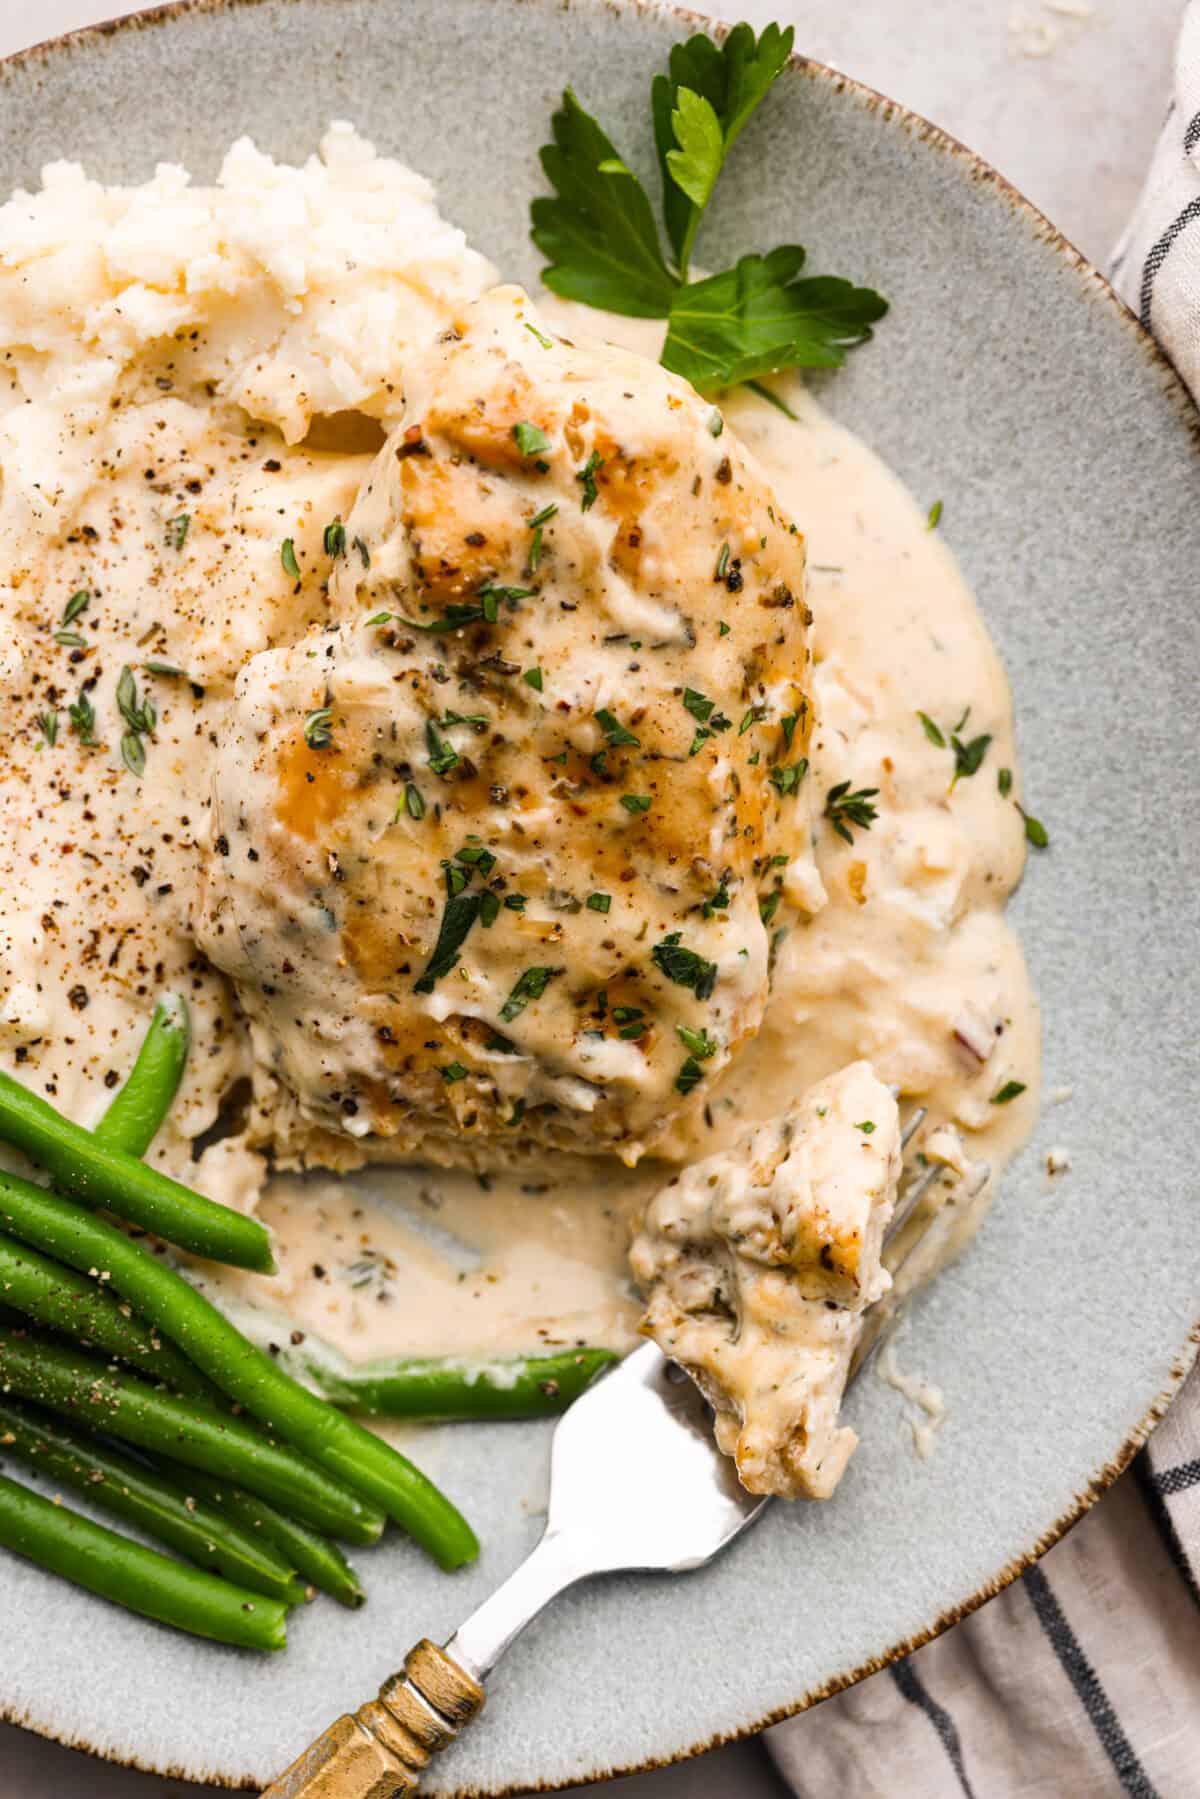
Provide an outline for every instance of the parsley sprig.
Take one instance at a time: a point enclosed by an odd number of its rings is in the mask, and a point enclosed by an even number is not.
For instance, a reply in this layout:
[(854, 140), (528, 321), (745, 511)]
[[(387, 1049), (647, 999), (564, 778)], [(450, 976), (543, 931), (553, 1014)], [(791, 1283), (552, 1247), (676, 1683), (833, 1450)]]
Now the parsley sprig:
[(720, 45), (703, 32), (672, 48), (667, 71), (652, 83), (651, 104), (662, 188), (662, 213), (671, 255), (665, 255), (647, 192), (604, 131), (568, 88), (552, 121), (554, 141), (541, 150), (542, 167), (555, 193), (532, 202), (532, 240), (549, 261), (542, 278), (549, 289), (567, 298), (630, 316), (668, 319), (662, 364), (704, 389), (746, 382), (789, 367), (840, 367), (847, 349), (868, 340), (888, 305), (876, 292), (835, 277), (801, 277), (806, 251), (799, 245), (780, 245), (765, 255), (745, 254), (730, 268), (693, 283), (689, 274), (697, 231), (734, 144), (788, 60), (795, 33), (771, 24), (759, 35), (746, 23), (735, 26)]

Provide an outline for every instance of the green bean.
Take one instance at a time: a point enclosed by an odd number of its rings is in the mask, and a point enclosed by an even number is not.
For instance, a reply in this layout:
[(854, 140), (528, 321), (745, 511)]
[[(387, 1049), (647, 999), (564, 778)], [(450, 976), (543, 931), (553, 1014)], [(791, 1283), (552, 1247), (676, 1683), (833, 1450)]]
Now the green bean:
[(0, 1233), (0, 1304), (73, 1339), (86, 1349), (101, 1351), (133, 1367), (147, 1379), (164, 1383), (178, 1392), (212, 1396), (214, 1388), (170, 1341), (166, 1340), (96, 1282), (56, 1263)]
[(98, 1506), (128, 1520), (200, 1567), (212, 1569), (237, 1584), (292, 1606), (303, 1601), (304, 1589), (295, 1572), (265, 1538), (256, 1538), (214, 1507), (200, 1504), (152, 1468), (90, 1438), (75, 1433), (12, 1402), (0, 1398), (0, 1450), (6, 1450), (56, 1480), (83, 1492)]
[(227, 1476), (293, 1511), (306, 1522), (356, 1543), (373, 1543), (382, 1531), (383, 1517), (313, 1463), (266, 1438), (244, 1420), (195, 1398), (176, 1398), (127, 1374), (114, 1375), (103, 1364), (47, 1340), (0, 1330), (0, 1389), (65, 1414), (82, 1425), (219, 1475)]
[(48, 1171), (56, 1187), (88, 1206), (101, 1207), (199, 1256), (268, 1273), (275, 1271), (269, 1235), (259, 1222), (189, 1190), (161, 1172), (66, 1119), (38, 1095), (0, 1071), (0, 1136)]
[[(184, 1279), (110, 1225), (54, 1194), (11, 1175), (0, 1174), (0, 1227), (84, 1273), (96, 1269), (110, 1278), (112, 1286), (151, 1324), (177, 1344), (218, 1387), (277, 1434), (383, 1509), (448, 1569), (474, 1559), (479, 1549), (473, 1531), (447, 1498), (402, 1455), (301, 1386), (251, 1343)], [(225, 1468), (242, 1485), (254, 1487), (237, 1469)]]
[(563, 1412), (602, 1371), (620, 1359), (614, 1352), (599, 1348), (582, 1348), (527, 1356), (418, 1358), (403, 1357), (353, 1364), (323, 1349), (316, 1354), (287, 1351), (290, 1366), (300, 1367), (325, 1398), (337, 1406), (374, 1415), (454, 1419), (519, 1419)]
[(192, 1634), (250, 1649), (275, 1652), (286, 1647), (286, 1608), (282, 1603), (228, 1583), (217, 1576), (179, 1563), (0, 1476), (0, 1544), (82, 1587), (123, 1607)]
[(190, 1042), (189, 1014), (185, 999), (171, 992), (160, 998), (132, 1070), (92, 1133), (95, 1139), (137, 1157), (144, 1155), (165, 1120), (177, 1092), (185, 1068)]
[(326, 1593), (353, 1610), (366, 1603), (366, 1595), (356, 1572), (334, 1544), (246, 1491), (195, 1470), (171, 1470), (167, 1470), (185, 1483), (189, 1492), (200, 1494), (212, 1505), (236, 1520), (243, 1530), (270, 1543), (292, 1564), (310, 1585)]

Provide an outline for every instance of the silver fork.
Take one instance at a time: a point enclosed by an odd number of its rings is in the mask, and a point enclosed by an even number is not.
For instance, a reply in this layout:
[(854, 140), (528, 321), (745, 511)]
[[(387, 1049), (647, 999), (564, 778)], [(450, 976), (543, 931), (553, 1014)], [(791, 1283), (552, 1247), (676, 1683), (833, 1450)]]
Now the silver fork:
[[(401, 1799), (416, 1792), (424, 1768), (484, 1706), (484, 1683), (507, 1648), (555, 1596), (586, 1577), (619, 1570), (688, 1571), (704, 1566), (760, 1516), (768, 1501), (741, 1488), (731, 1461), (715, 1449), (708, 1406), (687, 1375), (647, 1342), (584, 1394), (558, 1422), (553, 1441), (547, 1526), (534, 1551), (441, 1648), (425, 1638), (409, 1653), (402, 1670), (385, 1681), (376, 1699), (337, 1720), (266, 1790), (262, 1799)], [(895, 1210), (886, 1241), (893, 1248), (941, 1171), (934, 1165), (910, 1180)], [(881, 1303), (867, 1312), (849, 1379), (860, 1373), (884, 1337), (895, 1311)], [(907, 1145), (924, 1120), (923, 1110), (910, 1119), (903, 1136)], [(940, 1211), (919, 1240), (926, 1244), (946, 1214)], [(979, 1192), (988, 1170), (979, 1164), (972, 1192)], [(914, 1246), (891, 1267), (894, 1280)]]

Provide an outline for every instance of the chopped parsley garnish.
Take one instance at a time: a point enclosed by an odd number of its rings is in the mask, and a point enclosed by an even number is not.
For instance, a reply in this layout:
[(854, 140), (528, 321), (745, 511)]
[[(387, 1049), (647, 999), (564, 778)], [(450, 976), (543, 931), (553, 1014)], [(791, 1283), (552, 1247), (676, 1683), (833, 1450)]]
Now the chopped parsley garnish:
[(964, 744), (957, 734), (952, 734), (950, 742), (955, 756), (955, 771), (951, 785), (953, 787), (960, 778), (968, 778), (976, 774), (992, 741), (992, 734), (982, 734)]
[(991, 1098), (991, 1104), (996, 1105), (1006, 1105), (1026, 1091), (1026, 1083), (1012, 1079), (1003, 1084)]
[(72, 730), (76, 733), (83, 747), (99, 747), (94, 733), (95, 727), (95, 713), (90, 698), (85, 692), (81, 692), (76, 702), (68, 706), (68, 716)]
[(452, 710), (446, 713), (441, 722), (444, 729), (457, 725), (466, 725), (477, 731), (485, 730), (488, 722), (486, 715), (464, 715)]
[(1007, 767), (1003, 767), (998, 770), (997, 779), (997, 788), (1001, 798), (1007, 798), (1011, 793), (1013, 782), (1012, 770)]
[(715, 702), (697, 690), (685, 688), (682, 698), (684, 707), (701, 726), (694, 735), (689, 751), (689, 757), (695, 756), (713, 734), (730, 728), (731, 722), (724, 714), (715, 711)]
[(947, 740), (941, 729), (929, 715), (922, 711), (918, 711), (917, 716), (921, 723), (925, 735), (929, 742), (936, 747), (943, 749), (947, 747)]
[(798, 245), (781, 246), (765, 257), (749, 256), (706, 280), (688, 283), (694, 237), (729, 152), (790, 55), (794, 32), (771, 24), (757, 37), (751, 25), (740, 24), (719, 45), (702, 33), (671, 49), (668, 69), (652, 82), (651, 107), (662, 181), (663, 214), (673, 267), (666, 260), (647, 193), (600, 126), (568, 89), (552, 122), (555, 142), (542, 151), (543, 168), (556, 194), (532, 202), (532, 237), (551, 265), (542, 272), (546, 287), (566, 297), (628, 315), (669, 319), (661, 362), (702, 389), (731, 385), (792, 366), (839, 367), (847, 348), (866, 340), (887, 306), (877, 294), (834, 278), (798, 279), (805, 253)]
[(799, 721), (800, 713), (792, 713), (782, 716), (780, 723), (786, 749), (790, 751), (796, 727)]
[(529, 321), (523, 321), (524, 327), (535, 339), (544, 350), (550, 350), (553, 346), (553, 340), (545, 335)]
[(77, 590), (68, 600), (64, 606), (60, 622), (63, 627), (70, 626), (90, 604), (91, 595), (89, 590)]
[(1025, 837), (1033, 846), (1042, 849), (1047, 848), (1049, 842), (1048, 833), (1041, 821), (1018, 806), (1024, 821)]
[(438, 735), (437, 727), (432, 720), (427, 720), (425, 731), (429, 766), (434, 773), (440, 776), (447, 774), (459, 763), (460, 757), (453, 747)]
[(171, 679), (187, 679), (187, 671), (177, 665), (155, 660), (151, 660), (142, 664), (144, 671), (149, 674), (157, 677)]
[(872, 802), (878, 796), (879, 790), (875, 788), (864, 788), (851, 793), (849, 780), (834, 785), (828, 792), (823, 813), (837, 834), (848, 843), (854, 842), (851, 826), (867, 830), (878, 816), (878, 811)]
[(541, 997), (550, 981), (565, 972), (562, 968), (556, 968), (535, 966), (527, 969), (521, 974), (501, 1009), (502, 1021), (510, 1022), (523, 1012), (527, 1005)]
[(289, 537), (282, 542), (280, 556), (284, 571), (294, 580), (300, 580), (301, 573), (297, 558), (293, 539)]
[(181, 513), (169, 521), (167, 526), (168, 542), (176, 551), (181, 551), (186, 543), (191, 521), (191, 515), (187, 513)]
[(728, 542), (724, 542), (721, 547), (714, 572), (714, 579), (719, 582), (725, 579), (730, 557), (730, 548)]
[(760, 899), (759, 906), (760, 918), (764, 925), (769, 925), (772, 921), (778, 908), (782, 896), (780, 891), (777, 889)]
[[(505, 1121), (507, 1128), (516, 1127), (523, 1121), (526, 1105), (525, 1099), (520, 1098), (514, 1099), (512, 1115)], [(544, 347), (550, 347), (548, 341)]]
[(43, 738), (48, 747), (52, 747), (56, 744), (58, 733), (58, 714), (56, 710), (50, 710), (39, 715), (37, 722)]
[(647, 812), (651, 805), (651, 797), (644, 795), (625, 794), (620, 796), (620, 803), (630, 814), (639, 814)]
[(728, 909), (731, 902), (727, 884), (728, 876), (724, 876), (716, 891), (704, 901), (701, 909), (703, 917), (707, 919), (712, 917), (716, 911)]
[(65, 630), (61, 629), (54, 632), (54, 641), (62, 647), (75, 648), (81, 648), (86, 647), (86, 639), (80, 634), (72, 630)]
[(543, 691), (544, 684), (543, 679), (543, 670), (539, 667), (534, 667), (524, 671), (522, 678), (527, 685), (539, 693)]
[(437, 981), (450, 972), (458, 963), (462, 946), (479, 913), (481, 896), (477, 893), (460, 893), (447, 899), (434, 949), (426, 968), (414, 985), (414, 992), (431, 993)]
[(335, 560), (344, 556), (346, 551), (346, 532), (340, 516), (336, 516), (332, 522), (325, 527), (323, 535), (323, 547), (326, 555)]
[(332, 709), (329, 705), (312, 710), (305, 718), (303, 728), (304, 740), (311, 750), (321, 750), (331, 747), (333, 740), (331, 727)]
[(485, 928), (491, 928), (497, 918), (500, 908), (500, 901), (498, 896), (490, 890), (485, 890), (480, 897), (480, 923)]
[(364, 570), (369, 570), (371, 565), (370, 553), (367, 545), (361, 536), (356, 536), (353, 540), (353, 544), (360, 557)]
[(770, 769), (768, 778), (781, 797), (786, 797), (796, 792), (806, 776), (809, 767), (808, 758), (801, 758), (793, 765), (778, 765)]
[(374, 614), (364, 621), (364, 628), (369, 629), (382, 627), (390, 623), (395, 615), (387, 609)]
[(684, 1095), (690, 1092), (704, 1079), (704, 1072), (699, 1063), (694, 1057), (689, 1056), (682, 1065), (678, 1073), (674, 1084), (677, 1091)]
[(550, 439), (540, 427), (528, 421), (522, 421), (513, 425), (512, 434), (522, 455), (527, 456), (539, 455), (551, 449)]
[(716, 1052), (719, 1046), (716, 1040), (710, 1037), (705, 1029), (697, 1030), (690, 1027), (676, 1024), (677, 1034), (687, 1050), (698, 1059), (703, 1060), (711, 1058)]
[(612, 1009), (613, 1022), (619, 1027), (618, 1036), (621, 1041), (636, 1041), (645, 1035), (650, 1027), (645, 1018), (644, 1009), (626, 1006), (617, 1006)]
[(576, 474), (575, 479), (582, 484), (583, 491), (580, 503), (581, 510), (585, 512), (591, 509), (598, 497), (598, 489), (595, 477), (597, 470), (602, 466), (603, 460), (598, 451), (593, 450), (584, 465)]
[(482, 878), (486, 878), (496, 866), (496, 856), (480, 844), (473, 842), (469, 843), (455, 852), (456, 860), (477, 871)]
[(527, 896), (518, 892), (507, 894), (503, 902), (506, 909), (518, 912), (523, 911), (527, 903)]
[(937, 529), (943, 515), (943, 501), (939, 498), (931, 506), (927, 515), (926, 528), (930, 531)]
[(681, 931), (668, 934), (652, 951), (652, 957), (656, 965), (669, 980), (692, 990), (698, 999), (708, 999), (714, 990), (718, 974), (717, 965), (681, 943)]
[(485, 1050), (490, 1052), (511, 1055), (520, 1053), (517, 1046), (508, 1038), (497, 1032), (493, 1031), (484, 1045)]
[(596, 722), (601, 726), (610, 747), (640, 747), (640, 739), (624, 726), (620, 722), (609, 709), (601, 709), (595, 713)]
[(456, 1061), (441, 1068), (442, 1079), (448, 1084), (452, 1084), (466, 1078), (468, 1071), (464, 1065)]
[(552, 503), (543, 508), (528, 521), (528, 526), (533, 535), (528, 560), (528, 565), (531, 572), (536, 571), (542, 558), (544, 526), (554, 518), (559, 510), (557, 504)]
[(732, 627), (725, 621), (721, 620), (718, 624), (718, 631), (720, 638), (729, 635)]
[(865, 1135), (869, 1135), (873, 1134), (876, 1128), (875, 1122), (871, 1120), (860, 1121), (854, 1126)]
[(588, 895), (585, 903), (587, 908), (602, 914), (607, 914), (611, 908), (612, 896), (604, 892), (596, 891)]
[(707, 429), (714, 438), (719, 438), (722, 434), (724, 427), (724, 422), (722, 414), (717, 408), (713, 408), (709, 415), (707, 422)]
[(415, 784), (410, 782), (406, 785), (403, 803), (404, 808), (410, 817), (417, 821), (421, 820), (425, 815), (426, 808), (424, 799), (419, 789)]

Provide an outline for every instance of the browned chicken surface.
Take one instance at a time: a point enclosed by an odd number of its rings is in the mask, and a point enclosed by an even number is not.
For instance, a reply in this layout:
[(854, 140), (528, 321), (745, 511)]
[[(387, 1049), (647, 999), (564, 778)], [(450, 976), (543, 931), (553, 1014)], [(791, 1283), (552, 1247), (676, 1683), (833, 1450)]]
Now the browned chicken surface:
[(237, 984), (260, 1059), (286, 1082), (310, 1121), (454, 1160), (540, 1143), (638, 1157), (759, 1027), (767, 997), (771, 943), (811, 878), (806, 754), (811, 726), (803, 541), (716, 409), (663, 369), (610, 347), (576, 347), (545, 332), (519, 288), (488, 294), (406, 372), (404, 418), (377, 458), (350, 517), (331, 528), (333, 624), (247, 663), (215, 768), (216, 854), (206, 869), (202, 944)]

